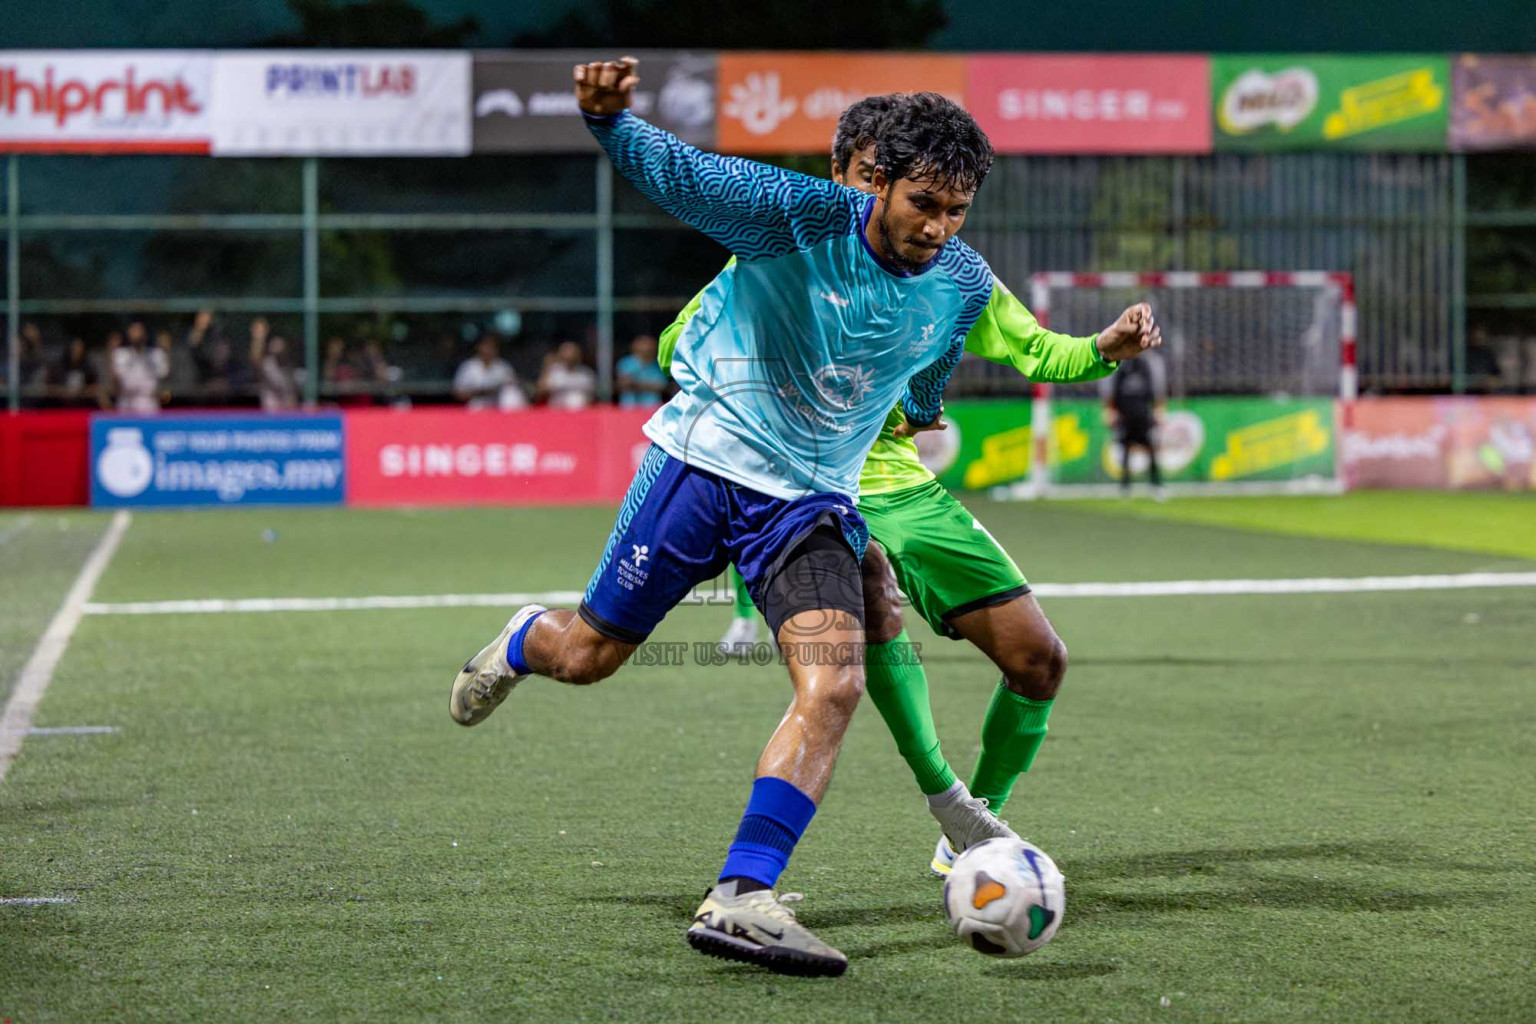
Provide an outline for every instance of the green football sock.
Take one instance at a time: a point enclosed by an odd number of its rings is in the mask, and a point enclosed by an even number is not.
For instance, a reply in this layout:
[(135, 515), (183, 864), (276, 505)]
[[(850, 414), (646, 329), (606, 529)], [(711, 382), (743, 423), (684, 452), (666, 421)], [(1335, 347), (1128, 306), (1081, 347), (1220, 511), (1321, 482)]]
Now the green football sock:
[(751, 618), (756, 612), (743, 577), (739, 570), (732, 563), (729, 572), (734, 595), (734, 615), (738, 618)]
[(987, 799), (991, 810), (997, 814), (1007, 800), (1019, 775), (1029, 770), (1046, 735), (1052, 700), (1036, 701), (1015, 694), (1000, 680), (989, 705), (982, 729), (982, 744), (969, 787), (972, 795)]
[(895, 740), (898, 751), (911, 767), (920, 790), (926, 795), (942, 793), (956, 782), (956, 777), (941, 752), (929, 701), (929, 688), (923, 668), (911, 655), (912, 647), (904, 629), (893, 641), (867, 647), (866, 688)]

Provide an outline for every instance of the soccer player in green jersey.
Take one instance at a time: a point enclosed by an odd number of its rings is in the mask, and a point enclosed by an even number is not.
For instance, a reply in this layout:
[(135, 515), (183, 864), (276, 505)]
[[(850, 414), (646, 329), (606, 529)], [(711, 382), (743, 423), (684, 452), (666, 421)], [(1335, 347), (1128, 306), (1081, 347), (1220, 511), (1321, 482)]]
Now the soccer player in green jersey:
[[(958, 852), (983, 839), (1015, 835), (998, 816), (1019, 775), (1030, 768), (1047, 732), (1047, 721), (1066, 668), (1068, 654), (1013, 560), (962, 503), (941, 486), (922, 462), (900, 408), (892, 410), (863, 467), (857, 507), (868, 523), (872, 540), (862, 565), (867, 626), (866, 686), (942, 829), (930, 868), (947, 875)], [(1162, 343), (1148, 306), (1132, 306), (1098, 336), (1074, 337), (1048, 332), (999, 281), (984, 313), (966, 338), (965, 351), (1010, 366), (1034, 382), (1078, 382), (1103, 378), (1121, 361)], [(982, 747), (968, 786), (959, 780), (941, 752), (931, 712), (926, 674), (911, 653), (898, 588), (937, 633), (974, 643), (1002, 672), (982, 724)], [(833, 141), (831, 177), (839, 183), (873, 193), (877, 140), (882, 119), (905, 100), (901, 93), (867, 98), (844, 110)], [(721, 647), (739, 653), (756, 640), (757, 628), (746, 586), (732, 568), (737, 613)], [(667, 370), (679, 334), (700, 305), (700, 292), (661, 335), (658, 361)]]

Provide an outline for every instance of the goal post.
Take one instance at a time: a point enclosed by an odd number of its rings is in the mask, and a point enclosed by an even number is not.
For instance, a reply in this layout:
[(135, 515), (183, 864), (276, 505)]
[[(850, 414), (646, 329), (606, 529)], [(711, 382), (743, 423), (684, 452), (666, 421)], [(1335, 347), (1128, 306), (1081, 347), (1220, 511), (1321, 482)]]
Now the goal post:
[[(1038, 273), (1032, 277), (1031, 308), (1040, 323), (1059, 333), (1094, 334), (1136, 301), (1149, 303), (1163, 333), (1164, 345), (1155, 355), (1168, 400), (1168, 415), (1154, 436), (1164, 474), (1175, 494), (1274, 493), (1337, 493), (1343, 489), (1341, 437), (1357, 393), (1355, 300), (1351, 274), (1325, 271), (1244, 271), (1215, 273), (1171, 272)], [(1028, 479), (1005, 489), (1006, 496), (1021, 498), (1107, 494), (1118, 491), (1122, 452), (1103, 414), (1106, 384), (1056, 385), (1032, 385), (1030, 470)], [(1145, 458), (1132, 461), (1132, 476)]]

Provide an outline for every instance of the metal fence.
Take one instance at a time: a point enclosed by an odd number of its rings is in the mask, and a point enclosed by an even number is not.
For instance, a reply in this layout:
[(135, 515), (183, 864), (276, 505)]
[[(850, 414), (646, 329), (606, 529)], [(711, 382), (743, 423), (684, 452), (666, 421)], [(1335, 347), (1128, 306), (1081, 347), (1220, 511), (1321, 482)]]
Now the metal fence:
[[(476, 157), (448, 160), (213, 160), (191, 157), (11, 157), (6, 161), (6, 292), (11, 344), (7, 380), (11, 408), (47, 390), (28, 389), (16, 328), (29, 319), (56, 325), (51, 344), (114, 318), (145, 315), (179, 327), (199, 308), (212, 307), (233, 320), (258, 314), (279, 318), (304, 353), (306, 399), (323, 399), (343, 391), (322, 372), (322, 347), (333, 335), (377, 336), (407, 372), (378, 390), (427, 397), (447, 392), (445, 370), (476, 330), (500, 326), (525, 359), (561, 336), (588, 342), (605, 395), (611, 391), (616, 339), (657, 328), (721, 266), (724, 250), (653, 209), (598, 157)], [(1359, 306), (1361, 383), (1364, 390), (1461, 390), (1466, 378), (1466, 158), (1456, 155), (1293, 154), (1146, 158), (1000, 157), (963, 235), (1017, 289), (1042, 270), (1344, 270), (1354, 274)], [(982, 382), (962, 371), (955, 392)], [(438, 363), (422, 356), (444, 337)]]
[(1456, 199), (1462, 158), (1445, 155), (1286, 154), (1153, 158), (1013, 158), (999, 161), (965, 233), (1005, 281), (1023, 283), (1035, 271), (1294, 270), (1349, 271), (1355, 277), (1360, 321), (1359, 360), (1363, 388), (1383, 390), (1460, 388), (1462, 381), (1464, 271)]

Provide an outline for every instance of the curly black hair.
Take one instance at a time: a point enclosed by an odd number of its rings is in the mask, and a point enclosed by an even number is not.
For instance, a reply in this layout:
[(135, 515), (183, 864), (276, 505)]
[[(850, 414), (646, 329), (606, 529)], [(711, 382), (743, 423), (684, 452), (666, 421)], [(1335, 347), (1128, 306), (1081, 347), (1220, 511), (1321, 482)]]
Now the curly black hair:
[(884, 118), (877, 136), (877, 162), (887, 181), (894, 182), (903, 178), (931, 181), (938, 187), (953, 187), (964, 192), (974, 192), (980, 187), (991, 167), (994, 157), (993, 147), (974, 119), (959, 105), (937, 93), (925, 92), (909, 95)]
[(854, 153), (878, 141), (884, 123), (891, 113), (905, 104), (907, 96), (899, 92), (867, 97), (847, 107), (840, 115), (832, 143), (832, 161), (839, 168), (847, 170)]

